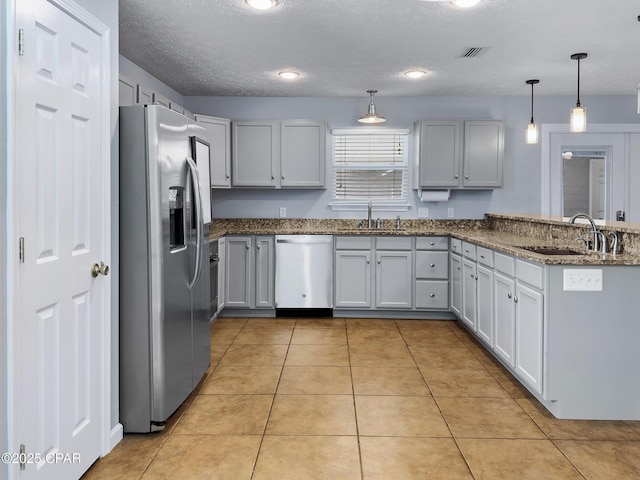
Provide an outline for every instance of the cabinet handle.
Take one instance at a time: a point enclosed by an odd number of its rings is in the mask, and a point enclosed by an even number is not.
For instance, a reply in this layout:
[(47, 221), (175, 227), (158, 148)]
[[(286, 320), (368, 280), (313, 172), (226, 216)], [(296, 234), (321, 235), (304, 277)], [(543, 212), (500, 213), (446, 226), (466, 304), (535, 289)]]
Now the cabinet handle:
[(378, 265), (379, 264), (381, 263), (381, 259), (379, 257), (377, 260)]
[(469, 253), (469, 249), (465, 249), (465, 253)]
[(476, 274), (475, 276), (475, 280), (478, 280), (478, 276)]
[(472, 273), (470, 276), (473, 280), (474, 276)]
[(285, 178), (285, 177), (283, 174), (281, 178), (283, 181)]
[(227, 181), (230, 177), (229, 175), (226, 175), (226, 176)]
[(261, 245), (259, 244), (258, 243), (256, 247), (259, 251), (261, 249)]
[(434, 262), (433, 264), (432, 262), (430, 265), (431, 268), (434, 268), (435, 266)]
[(244, 244), (246, 245), (246, 249), (249, 250), (250, 248), (250, 247), (249, 243)]
[(514, 296), (514, 302), (517, 303), (518, 303), (518, 297), (516, 296)]
[(480, 255), (480, 258), (484, 259), (486, 257), (484, 255)]
[(460, 271), (460, 267), (457, 267), (457, 270)]
[(465, 175), (465, 179), (469, 179), (469, 175)]
[(457, 174), (453, 177), (456, 179), (460, 178), (459, 177), (459, 175)]
[(370, 264), (370, 260), (368, 257), (366, 260), (367, 265), (368, 264)]
[(509, 300), (510, 299), (512, 298), (512, 294), (510, 293), (509, 292), (507, 296)]
[(435, 244), (434, 240), (433, 242), (432, 240), (430, 243), (431, 246), (434, 246)]
[(435, 296), (435, 293), (431, 293), (430, 296), (432, 298), (436, 297)]
[(271, 180), (275, 180), (275, 179), (274, 175), (271, 175)]

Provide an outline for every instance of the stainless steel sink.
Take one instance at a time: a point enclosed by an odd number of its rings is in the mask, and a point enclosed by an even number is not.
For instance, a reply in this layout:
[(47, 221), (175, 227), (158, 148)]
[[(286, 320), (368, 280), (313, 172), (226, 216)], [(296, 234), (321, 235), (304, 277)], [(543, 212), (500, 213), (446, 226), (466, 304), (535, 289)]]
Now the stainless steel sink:
[(544, 255), (584, 255), (588, 254), (584, 251), (580, 251), (565, 247), (545, 246), (519, 246), (515, 247), (532, 252)]

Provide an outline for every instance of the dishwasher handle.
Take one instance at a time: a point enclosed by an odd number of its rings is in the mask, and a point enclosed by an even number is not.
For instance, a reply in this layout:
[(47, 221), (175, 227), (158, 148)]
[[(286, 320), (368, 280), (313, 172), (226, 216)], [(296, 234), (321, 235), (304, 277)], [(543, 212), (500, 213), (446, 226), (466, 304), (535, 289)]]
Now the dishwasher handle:
[(288, 237), (289, 238), (280, 238), (276, 237), (276, 243), (281, 244), (330, 244), (334, 241), (332, 237), (326, 238), (320, 238), (314, 239), (304, 235), (304, 238), (297, 239)]

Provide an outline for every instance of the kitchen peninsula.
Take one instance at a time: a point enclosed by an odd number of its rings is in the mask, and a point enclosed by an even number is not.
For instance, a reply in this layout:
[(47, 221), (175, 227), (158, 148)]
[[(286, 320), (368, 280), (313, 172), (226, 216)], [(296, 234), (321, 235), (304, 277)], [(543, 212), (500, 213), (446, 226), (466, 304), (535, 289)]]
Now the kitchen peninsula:
[[(585, 247), (574, 239), (587, 233), (588, 224), (570, 225), (561, 218), (536, 215), (487, 214), (483, 220), (405, 220), (398, 229), (394, 220), (384, 220), (380, 229), (357, 228), (357, 219), (219, 219), (212, 221), (210, 239), (242, 235), (309, 234), (332, 234), (338, 238), (371, 238), (371, 254), (381, 251), (379, 240), (389, 237), (409, 238), (412, 246), (406, 253), (413, 263), (412, 292), (413, 304), (401, 309), (377, 308), (374, 303), (365, 308), (340, 308), (337, 300), (333, 315), (390, 318), (457, 318), (482, 346), (491, 353), (557, 418), (640, 420), (640, 351), (636, 344), (640, 334), (640, 323), (635, 312), (640, 311), (640, 296), (636, 293), (640, 280), (640, 225), (620, 222), (607, 222), (598, 228), (605, 233), (617, 232), (621, 252), (616, 255), (580, 251)], [(434, 262), (425, 264), (440, 272), (432, 279), (419, 273), (421, 259), (445, 252), (449, 259), (443, 274)], [(566, 254), (553, 255), (531, 251), (531, 247), (562, 248)], [(446, 305), (428, 303), (428, 298), (443, 295), (436, 287), (445, 284)], [(223, 316), (238, 316), (234, 309), (224, 309)], [(275, 316), (275, 309), (261, 312), (267, 316)], [(370, 268), (370, 277), (376, 279), (376, 268)], [(227, 272), (235, 266), (227, 262)], [(373, 288), (372, 297), (381, 293)]]

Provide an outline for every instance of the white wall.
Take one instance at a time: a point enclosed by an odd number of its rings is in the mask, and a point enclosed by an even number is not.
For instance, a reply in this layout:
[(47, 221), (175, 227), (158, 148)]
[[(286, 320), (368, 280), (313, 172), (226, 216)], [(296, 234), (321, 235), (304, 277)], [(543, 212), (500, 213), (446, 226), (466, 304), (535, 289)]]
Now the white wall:
[[(427, 206), (431, 218), (446, 218), (448, 208), (453, 207), (456, 218), (481, 218), (485, 212), (519, 212), (536, 213), (540, 211), (541, 146), (524, 144), (524, 131), (530, 119), (530, 96), (488, 97), (376, 97), (376, 108), (388, 119), (383, 127), (412, 129), (414, 121), (421, 119), (450, 118), (477, 119), (502, 119), (505, 123), (505, 158), (502, 189), (475, 191), (452, 191), (449, 201), (420, 203), (415, 194), (411, 194), (411, 210), (400, 214), (404, 218), (417, 218), (417, 206)], [(357, 125), (357, 118), (367, 110), (368, 98), (290, 98), (232, 97), (185, 97), (183, 105), (193, 112), (235, 119), (276, 119), (309, 118), (326, 120), (330, 128), (353, 127)], [(330, 189), (322, 191), (252, 189), (248, 190), (215, 190), (213, 198), (214, 217), (278, 217), (280, 206), (287, 206), (288, 217), (313, 218), (359, 217), (357, 212), (334, 212), (327, 207), (331, 197)], [(636, 98), (627, 96), (582, 97), (582, 104), (587, 108), (589, 123), (638, 123), (640, 119), (636, 112)], [(575, 97), (535, 97), (535, 118), (537, 123), (568, 123), (570, 109), (575, 103)], [(327, 158), (328, 182), (330, 186), (331, 159)], [(395, 217), (395, 213), (386, 216)]]

